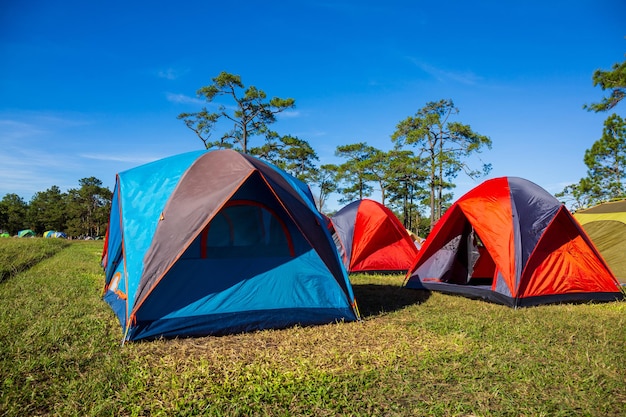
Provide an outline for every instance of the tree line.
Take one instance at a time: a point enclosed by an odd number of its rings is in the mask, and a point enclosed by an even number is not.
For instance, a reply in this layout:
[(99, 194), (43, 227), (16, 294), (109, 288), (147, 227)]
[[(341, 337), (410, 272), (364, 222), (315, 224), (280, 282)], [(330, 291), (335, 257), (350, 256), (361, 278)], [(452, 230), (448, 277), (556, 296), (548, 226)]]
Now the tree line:
[(19, 195), (12, 193), (6, 194), (0, 201), (0, 230), (15, 236), (19, 230), (31, 229), (38, 235), (42, 235), (46, 231), (51, 230), (64, 232), (71, 237), (96, 237), (105, 234), (110, 212), (112, 193), (108, 188), (102, 186), (102, 182), (94, 177), (79, 179), (79, 187), (63, 192), (55, 184), (46, 190), (35, 193), (28, 203)]
[[(477, 168), (469, 165), (470, 158), (492, 147), (492, 139), (476, 132), (469, 125), (453, 120), (459, 111), (450, 98), (429, 102), (414, 114), (399, 122), (390, 138), (392, 150), (384, 151), (360, 141), (336, 147), (335, 154), (342, 163), (318, 165), (319, 158), (312, 146), (304, 139), (289, 135), (282, 135), (271, 129), (279, 113), (295, 108), (295, 99), (269, 98), (265, 92), (253, 86), (246, 87), (238, 75), (222, 72), (209, 85), (198, 89), (197, 94), (218, 110), (211, 112), (205, 107), (197, 112), (179, 114), (177, 118), (196, 134), (206, 149), (235, 149), (270, 162), (311, 186), (318, 208), (323, 212), (330, 196), (337, 193), (342, 204), (372, 196), (378, 189), (381, 202), (394, 211), (407, 229), (424, 236), (451, 204), (455, 178), (462, 173), (474, 179), (487, 175), (491, 169), (491, 164), (481, 162)], [(29, 228), (39, 234), (47, 230), (63, 231), (72, 236), (98, 236), (104, 233), (108, 222), (112, 192), (95, 177), (78, 180), (80, 187), (63, 193), (57, 186), (35, 194), (28, 204), (16, 194), (6, 194), (0, 202), (0, 230), (15, 234), (18, 230)], [(602, 136), (585, 152), (584, 159), (588, 174), (577, 183), (569, 185), (556, 196), (565, 200), (574, 210), (611, 199), (625, 198), (624, 180), (626, 173), (626, 121), (614, 112), (605, 122)], [(613, 109), (626, 95), (626, 61), (614, 65), (610, 71), (598, 70), (593, 74), (593, 84), (611, 92), (601, 102), (583, 106), (587, 111), (603, 112)], [(264, 141), (258, 146), (252, 146), (255, 138)], [(217, 131), (223, 132), (218, 138), (214, 136)]]

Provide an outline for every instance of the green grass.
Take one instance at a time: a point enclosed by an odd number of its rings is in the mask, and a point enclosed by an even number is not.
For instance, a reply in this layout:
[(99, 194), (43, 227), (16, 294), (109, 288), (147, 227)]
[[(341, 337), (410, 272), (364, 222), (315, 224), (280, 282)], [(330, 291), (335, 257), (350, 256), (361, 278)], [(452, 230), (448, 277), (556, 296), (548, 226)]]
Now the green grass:
[(110, 308), (100, 299), (103, 277), (98, 263), (103, 242), (73, 242), (61, 251), (0, 284), (0, 416), (48, 415), (69, 416), (294, 416), (581, 416), (626, 416), (626, 303), (543, 306), (518, 310), (479, 301), (402, 289), (402, 276), (351, 276), (364, 320), (357, 323), (340, 323), (227, 336), (121, 344), (122, 331)]
[(25, 238), (0, 238), (0, 283), (14, 275), (29, 268), (42, 260), (51, 256), (68, 245), (69, 242), (63, 239)]

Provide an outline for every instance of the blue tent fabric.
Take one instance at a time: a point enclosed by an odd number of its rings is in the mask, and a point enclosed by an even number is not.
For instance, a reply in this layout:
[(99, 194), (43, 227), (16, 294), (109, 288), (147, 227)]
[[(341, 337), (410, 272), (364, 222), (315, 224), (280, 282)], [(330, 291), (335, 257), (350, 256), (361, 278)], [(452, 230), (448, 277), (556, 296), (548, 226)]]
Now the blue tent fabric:
[(44, 232), (43, 237), (46, 238), (67, 238), (67, 236), (64, 232), (60, 232), (51, 230), (49, 231)]
[(323, 217), (316, 209), (310, 191), (306, 185), (270, 164), (232, 150), (191, 152), (167, 158), (120, 173), (117, 177), (102, 263), (105, 270), (104, 298), (118, 316), (127, 340), (226, 334), (260, 329), (358, 320), (358, 314), (347, 272), (341, 263)]

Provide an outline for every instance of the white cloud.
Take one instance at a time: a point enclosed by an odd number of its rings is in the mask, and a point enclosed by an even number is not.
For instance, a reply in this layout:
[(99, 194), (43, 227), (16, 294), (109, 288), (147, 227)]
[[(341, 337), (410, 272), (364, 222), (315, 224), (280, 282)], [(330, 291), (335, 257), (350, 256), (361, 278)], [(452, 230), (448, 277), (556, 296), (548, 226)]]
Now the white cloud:
[(277, 114), (277, 118), (280, 118), (291, 119), (300, 117), (300, 112), (298, 111), (284, 111), (282, 112)]
[(80, 113), (62, 113), (26, 111), (24, 112), (6, 112), (0, 113), (0, 181), (0, 197), (8, 193), (15, 193), (28, 200), (34, 193), (45, 190), (55, 184), (64, 190), (77, 185), (78, 178), (89, 176), (91, 171), (98, 170), (97, 166), (86, 164), (74, 153), (75, 148), (93, 146), (89, 140), (85, 138), (85, 130), (83, 126), (93, 124)]
[(64, 128), (70, 128), (89, 125), (91, 122), (84, 119), (83, 115), (78, 114), (59, 115), (46, 112), (21, 112), (19, 113), (10, 113), (0, 114), (0, 143), (5, 147), (13, 147), (22, 149), (27, 145), (24, 141), (41, 137)]
[(167, 92), (166, 95), (166, 99), (171, 102), (181, 104), (206, 104), (206, 101), (198, 98), (192, 97), (182, 94), (171, 93)]
[(48, 189), (53, 185), (57, 185), (63, 190), (76, 186), (78, 178), (74, 176), (83, 168), (80, 163), (70, 156), (62, 154), (56, 154), (50, 151), (46, 151), (29, 148), (16, 148), (9, 151), (0, 151), (0, 159), (3, 163), (0, 167), (0, 196), (9, 193), (15, 193), (28, 200), (34, 193)]
[(179, 78), (185, 74), (189, 72), (190, 71), (186, 69), (182, 70), (173, 68), (169, 67), (171, 68), (160, 69), (156, 71), (156, 75), (157, 77), (169, 80), (175, 80)]
[(80, 154), (79, 157), (92, 160), (106, 161), (127, 163), (136, 164), (143, 164), (155, 161), (160, 159), (164, 157), (163, 155), (155, 156), (157, 155), (137, 155), (115, 154), (92, 154)]
[(0, 119), (0, 142), (7, 146), (9, 145), (9, 141), (30, 137), (44, 133), (45, 133), (45, 130), (30, 123), (7, 119)]
[(441, 82), (445, 82), (452, 81), (467, 85), (477, 85), (483, 78), (470, 71), (452, 71), (436, 67), (413, 58), (409, 58), (413, 63), (422, 70), (436, 79)]

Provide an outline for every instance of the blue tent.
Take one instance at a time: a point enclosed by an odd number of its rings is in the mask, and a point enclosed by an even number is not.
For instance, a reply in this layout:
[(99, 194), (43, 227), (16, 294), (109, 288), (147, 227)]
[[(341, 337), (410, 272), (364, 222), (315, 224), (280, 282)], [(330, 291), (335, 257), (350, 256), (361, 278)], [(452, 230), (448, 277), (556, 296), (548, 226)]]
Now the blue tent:
[(228, 334), (262, 329), (358, 320), (358, 311), (347, 273), (339, 258), (323, 217), (316, 209), (308, 186), (270, 164), (232, 150), (190, 152), (159, 160), (118, 174), (112, 200), (112, 208), (102, 259), (105, 275), (104, 298), (116, 314), (124, 330), (124, 340), (131, 340)]
[(60, 232), (49, 230), (51, 231), (48, 231), (44, 232), (43, 237), (48, 238), (67, 238), (67, 236), (64, 232)]

